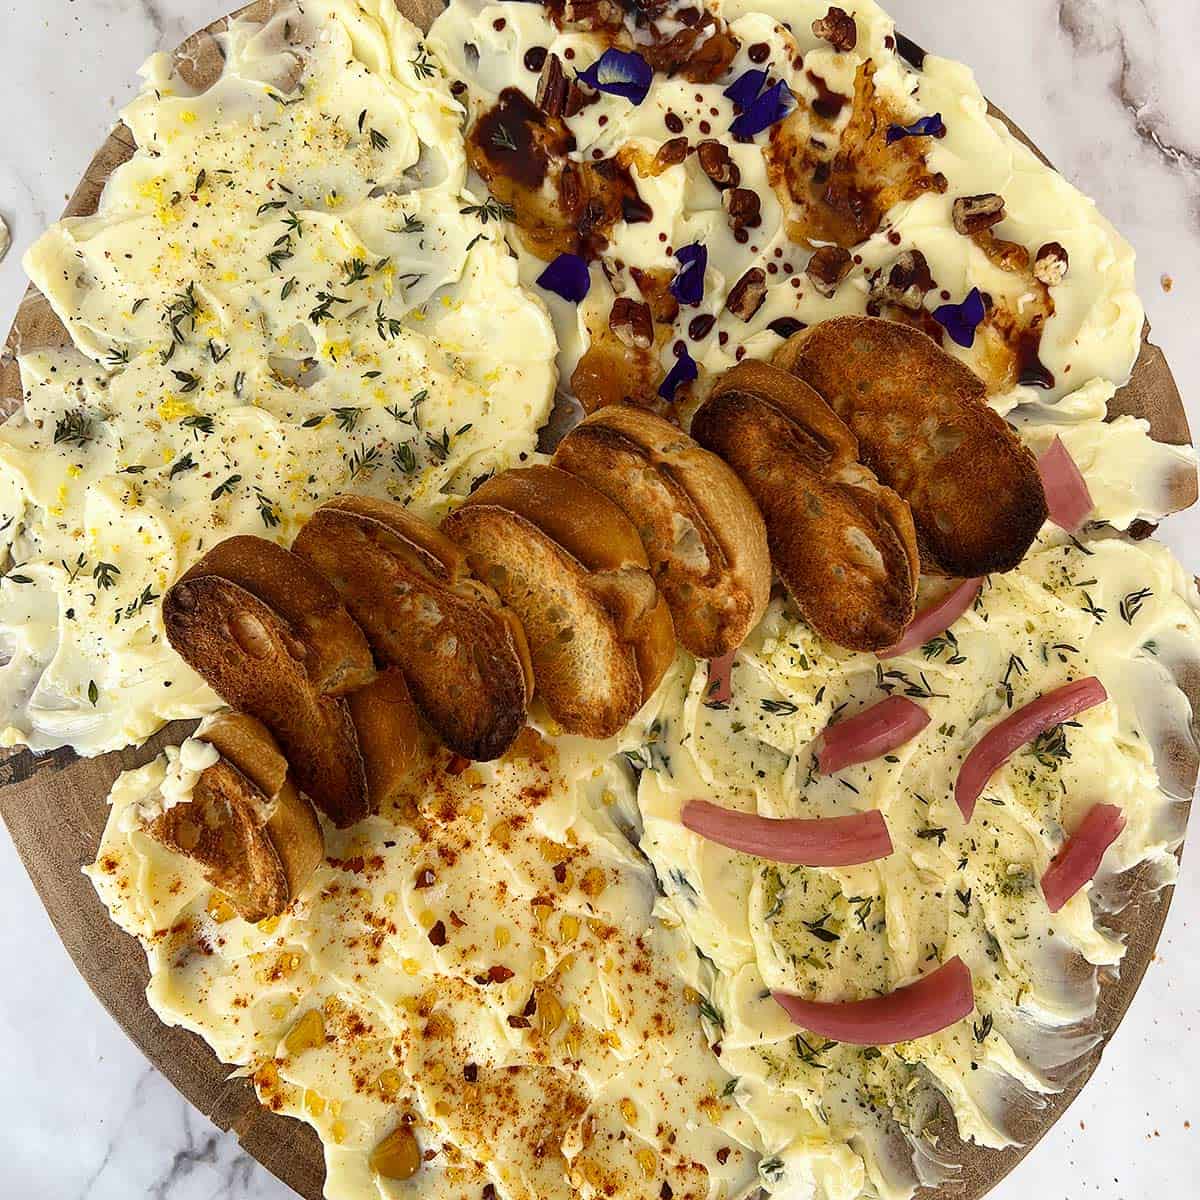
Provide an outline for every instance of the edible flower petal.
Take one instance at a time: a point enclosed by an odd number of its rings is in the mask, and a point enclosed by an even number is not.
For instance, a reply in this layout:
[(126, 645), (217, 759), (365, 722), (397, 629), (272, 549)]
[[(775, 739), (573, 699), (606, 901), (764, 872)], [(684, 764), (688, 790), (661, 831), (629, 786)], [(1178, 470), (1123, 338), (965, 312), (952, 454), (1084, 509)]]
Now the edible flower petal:
[(709, 660), (705, 704), (711, 706), (725, 706), (732, 700), (732, 667), (737, 651), (732, 651), (725, 655)]
[(752, 138), (783, 119), (795, 107), (795, 99), (785, 81), (781, 80), (758, 96), (731, 124), (729, 133), (738, 138)]
[(964, 348), (970, 348), (973, 344), (977, 327), (985, 319), (986, 311), (980, 290), (974, 287), (961, 304), (946, 304), (939, 307), (933, 312), (934, 319), (943, 326), (953, 341)]
[(640, 105), (648, 93), (653, 77), (653, 70), (643, 57), (635, 52), (610, 48), (590, 67), (577, 74), (577, 78), (596, 90), (625, 98), (635, 105)]
[(537, 279), (538, 285), (573, 303), (579, 303), (586, 297), (590, 289), (590, 274), (586, 261), (578, 255), (563, 253), (557, 256), (543, 271)]
[(892, 696), (849, 718), (830, 725), (821, 736), (817, 756), (819, 771), (823, 774), (835, 773), (849, 766), (873, 760), (908, 742), (929, 724), (930, 716), (925, 710), (906, 697)]
[(1051, 444), (1039, 458), (1038, 464), (1051, 520), (1067, 532), (1074, 532), (1084, 522), (1094, 509), (1094, 503), (1083, 475), (1060, 437), (1056, 436)]
[(890, 1045), (930, 1035), (946, 1028), (969, 1015), (974, 1007), (973, 984), (969, 967), (956, 955), (933, 972), (884, 996), (849, 1002), (816, 1002), (785, 993), (773, 992), (773, 996), (794, 1022), (806, 1030), (843, 1043), (873, 1046)]
[(897, 657), (924, 644), (947, 631), (973, 604), (982, 587), (983, 579), (973, 578), (964, 581), (941, 599), (918, 613), (898, 642), (877, 652), (877, 657), (884, 660)]
[(894, 849), (884, 817), (876, 810), (823, 819), (774, 819), (723, 808), (702, 800), (687, 802), (681, 813), (681, 823), (693, 832), (720, 845), (774, 862), (815, 867), (839, 867), (859, 865), (888, 857)]
[(1040, 734), (1107, 700), (1107, 692), (1100, 680), (1093, 676), (1067, 684), (1044, 695), (1010, 715), (986, 733), (972, 749), (963, 763), (955, 785), (955, 798), (965, 820), (970, 821), (977, 801), (991, 777), (1014, 751)]
[(671, 369), (658, 389), (659, 396), (669, 401), (673, 399), (677, 390), (683, 383), (695, 380), (698, 376), (698, 369), (697, 365), (685, 348), (680, 353)]
[(670, 292), (682, 305), (697, 306), (703, 298), (705, 274), (707, 267), (708, 253), (706, 247), (698, 242), (676, 250), (675, 256), (682, 266), (668, 287)]
[(759, 95), (766, 83), (768, 76), (767, 71), (760, 69), (749, 69), (737, 78), (729, 87), (724, 90), (723, 95), (732, 101), (742, 111), (746, 110)]
[(919, 119), (910, 126), (905, 126), (894, 124), (889, 127), (886, 136), (888, 146), (907, 137), (929, 136), (939, 138), (945, 137), (946, 128), (940, 113), (936, 113)]
[(1125, 815), (1119, 807), (1107, 804), (1094, 804), (1074, 834), (1070, 836), (1043, 876), (1041, 886), (1049, 911), (1056, 913), (1083, 887), (1093, 879), (1107, 850), (1125, 828)]

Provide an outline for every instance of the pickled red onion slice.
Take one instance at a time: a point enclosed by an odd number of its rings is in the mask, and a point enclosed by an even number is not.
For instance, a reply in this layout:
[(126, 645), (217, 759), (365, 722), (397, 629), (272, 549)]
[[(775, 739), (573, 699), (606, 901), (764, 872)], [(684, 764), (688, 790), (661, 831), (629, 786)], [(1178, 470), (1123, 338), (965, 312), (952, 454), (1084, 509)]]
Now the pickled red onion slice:
[(1038, 463), (1051, 521), (1068, 532), (1075, 532), (1093, 511), (1094, 503), (1083, 475), (1060, 437), (1056, 437), (1039, 458)]
[(773, 996), (794, 1022), (805, 1029), (836, 1041), (856, 1045), (880, 1046), (912, 1040), (941, 1031), (970, 1014), (974, 1007), (973, 983), (968, 967), (957, 955), (931, 973), (884, 996), (849, 1002), (826, 1002), (810, 1001), (788, 993), (773, 992)]
[(888, 857), (892, 853), (893, 845), (882, 814), (875, 811), (822, 819), (772, 819), (727, 809), (702, 800), (689, 801), (682, 810), (681, 821), (686, 828), (715, 843), (775, 862), (816, 867), (837, 867), (858, 865)]
[(1070, 836), (1043, 876), (1041, 886), (1048, 908), (1056, 913), (1083, 887), (1093, 879), (1107, 850), (1119, 836), (1125, 825), (1125, 815), (1119, 807), (1107, 804), (1095, 804), (1089, 811), (1074, 834)]
[(1040, 697), (1012, 714), (986, 733), (972, 749), (960, 769), (955, 787), (955, 799), (966, 821), (970, 821), (977, 800), (991, 777), (1013, 752), (1043, 732), (1107, 700), (1107, 691), (1096, 677), (1087, 677), (1063, 686)]
[(725, 655), (708, 660), (708, 681), (705, 700), (706, 704), (728, 704), (732, 698), (732, 668), (736, 651), (732, 651)]
[(834, 773), (848, 766), (873, 760), (908, 742), (929, 724), (930, 718), (926, 711), (909, 699), (899, 696), (891, 696), (854, 716), (830, 725), (821, 736), (821, 744), (817, 754), (819, 770), (824, 774)]
[(971, 607), (982, 586), (982, 578), (967, 579), (939, 601), (918, 613), (898, 642), (876, 653), (881, 660), (896, 657), (924, 644), (947, 630)]

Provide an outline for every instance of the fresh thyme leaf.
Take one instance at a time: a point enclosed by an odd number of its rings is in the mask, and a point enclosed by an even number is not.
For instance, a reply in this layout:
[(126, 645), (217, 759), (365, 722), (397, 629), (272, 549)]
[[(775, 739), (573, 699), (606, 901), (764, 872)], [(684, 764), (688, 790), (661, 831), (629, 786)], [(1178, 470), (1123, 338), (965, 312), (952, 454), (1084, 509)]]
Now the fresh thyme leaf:
[(373, 148), (378, 151), (386, 150), (390, 146), (390, 141), (383, 133), (373, 127), (370, 131), (370, 140)]
[(739, 1079), (735, 1076), (727, 1082), (720, 1093), (723, 1098), (727, 1098), (733, 1096), (739, 1083)]
[(989, 1014), (984, 1014), (979, 1023), (972, 1023), (973, 1036), (977, 1043), (982, 1044), (993, 1030), (993, 1017)]
[(294, 291), (297, 285), (297, 280), (295, 276), (284, 283), (281, 293), (281, 300), (286, 301)]
[(759, 704), (763, 710), (773, 715), (781, 715), (786, 716), (795, 714), (798, 710), (798, 706), (791, 702), (779, 700), (767, 699), (762, 699)]
[[(186, 289), (172, 298), (165, 307), (164, 317), (170, 327), (174, 344), (182, 344), (185, 340), (184, 326), (186, 322), (189, 332), (195, 329), (195, 316), (199, 306), (199, 302), (195, 294), (195, 283), (189, 283)], [(173, 350), (164, 357), (164, 362), (168, 360)]]
[(95, 435), (93, 421), (82, 408), (67, 411), (56, 423), (54, 437), (54, 444), (63, 443), (81, 448), (93, 440)]
[(195, 435), (203, 434), (210, 435), (214, 432), (214, 421), (211, 416), (196, 414), (184, 418), (181, 423), (185, 427), (192, 429)]
[(830, 914), (826, 913), (814, 921), (801, 922), (811, 934), (819, 940), (825, 943), (833, 943), (841, 940), (841, 935), (825, 927), (830, 918)]
[(366, 279), (369, 272), (366, 262), (361, 259), (355, 258), (343, 264), (342, 269), (346, 276), (345, 283), (349, 285)]
[(360, 134), (364, 132), (365, 124), (368, 114), (368, 109), (363, 109), (359, 115), (357, 124), (358, 130)]
[(794, 1037), (794, 1044), (797, 1055), (804, 1063), (821, 1070), (827, 1069), (826, 1065), (819, 1062), (819, 1056), (828, 1050), (834, 1048), (839, 1044), (835, 1041), (827, 1040), (819, 1047), (809, 1042), (803, 1035), (798, 1033)]
[(198, 376), (191, 372), (185, 371), (172, 371), (173, 376), (178, 380), (181, 385), (181, 389), (184, 394), (192, 392), (198, 389), (200, 385), (200, 380)]
[(317, 414), (306, 419), (301, 426), (303, 428), (314, 428), (319, 426), (324, 422), (325, 418), (323, 415)]
[(300, 217), (295, 212), (289, 211), (287, 217), (282, 218), (284, 226), (290, 233), (298, 239), (302, 237), (303, 233), (303, 229)]
[(279, 526), (281, 522), (280, 518), (276, 510), (274, 501), (265, 496), (263, 492), (256, 488), (256, 498), (259, 515), (263, 522), (265, 527), (270, 528)]
[(946, 840), (947, 831), (945, 827), (930, 827), (917, 831), (916, 835), (919, 839), (928, 840), (936, 840), (939, 847), (944, 845)]
[(513, 139), (506, 126), (498, 123), (491, 136), (490, 140), (493, 147), (507, 151), (517, 151), (517, 145)]
[(173, 463), (169, 472), (168, 478), (173, 480), (176, 476), (198, 468), (198, 464), (194, 460), (190, 452), (181, 456)]
[(353, 432), (357, 426), (363, 410), (356, 407), (339, 407), (332, 409), (340, 429), (346, 432)]
[(238, 474), (232, 474), (225, 480), (212, 492), (211, 499), (215, 501), (224, 495), (231, 495), (237, 484), (241, 482), (242, 476)]
[(1001, 686), (1005, 693), (1007, 708), (1013, 707), (1014, 695), (1013, 678), (1014, 674), (1019, 677), (1027, 674), (1027, 668), (1022, 658), (1014, 654), (1009, 657), (1005, 673), (1001, 682)]
[(1097, 606), (1093, 600), (1089, 592), (1085, 590), (1083, 593), (1084, 599), (1083, 609), (1087, 612), (1095, 619), (1097, 623), (1102, 623), (1107, 613), (1106, 609)]
[(350, 477), (352, 480), (370, 476), (381, 464), (382, 455), (378, 447), (364, 445), (351, 456), (348, 463)]
[(234, 386), (234, 396), (241, 399), (243, 387), (245, 380), (245, 371), (240, 371), (235, 375)]
[(782, 1159), (778, 1156), (760, 1161), (758, 1170), (763, 1179), (770, 1184), (776, 1184), (782, 1179), (784, 1172), (784, 1165)]
[(318, 304), (309, 312), (309, 320), (316, 325), (332, 317), (332, 304), (347, 304), (348, 300), (324, 291), (318, 291), (317, 296)]
[(403, 226), (397, 227), (390, 227), (389, 232), (400, 234), (411, 234), (424, 232), (425, 226), (423, 222), (414, 215), (405, 214)]
[(397, 337), (402, 331), (402, 324), (399, 319), (387, 317), (384, 313), (382, 300), (378, 303), (376, 315), (376, 324), (378, 335), (385, 341)]
[(132, 306), (131, 310), (132, 314), (136, 314), (148, 301), (148, 297), (141, 297), (136, 300)]
[(948, 698), (948, 694), (936, 692), (929, 683), (923, 671), (919, 672), (919, 683), (909, 680), (904, 692), (907, 697), (928, 699), (933, 698)]
[(475, 216), (485, 225), (491, 220), (499, 221), (514, 218), (515, 212), (512, 206), (489, 196), (482, 204), (468, 205), (460, 209), (460, 215), (470, 215)]
[(114, 344), (109, 349), (105, 357), (106, 364), (114, 367), (122, 365), (127, 365), (130, 361), (130, 351), (128, 347), (122, 347)]
[(218, 364), (224, 360), (231, 352), (231, 346), (227, 346), (223, 350), (219, 348), (213, 340), (209, 338), (208, 345), (208, 349), (212, 360), (214, 364)]
[(1148, 588), (1143, 588), (1136, 591), (1126, 594), (1120, 603), (1119, 608), (1121, 617), (1127, 624), (1131, 625), (1147, 599), (1153, 596), (1153, 591)]
[(286, 201), (269, 201), (262, 204), (258, 207), (256, 215), (261, 216), (265, 213), (285, 208), (286, 206)]
[(92, 576), (98, 587), (106, 590), (115, 586), (116, 577), (121, 573), (119, 568), (113, 564), (101, 561), (93, 568)]
[(290, 239), (285, 239), (283, 245), (279, 245), (266, 255), (271, 273), (281, 270), (283, 262), (295, 257)]
[(89, 701), (93, 708), (97, 706), (99, 698), (99, 690), (95, 680), (90, 680), (87, 693)]
[(437, 68), (430, 56), (425, 45), (421, 43), (413, 57), (409, 61), (414, 73), (419, 80), (427, 80), (433, 78), (437, 73)]
[(1027, 752), (1033, 755), (1040, 764), (1051, 769), (1057, 769), (1063, 761), (1071, 757), (1066, 735), (1066, 723), (1057, 725), (1038, 734), (1030, 745)]
[(451, 440), (451, 435), (447, 429), (443, 428), (442, 435), (438, 438), (426, 434), (426, 443), (435, 459), (440, 462), (445, 462), (449, 456)]
[(404, 475), (413, 475), (417, 470), (418, 464), (415, 452), (411, 443), (404, 442), (394, 447), (392, 454), (392, 461), (397, 470)]
[(139, 596), (122, 610), (118, 610), (113, 623), (120, 623), (122, 618), (129, 619), (136, 615), (143, 609), (158, 600), (160, 596), (152, 591), (151, 587), (147, 585)]
[(724, 1023), (723, 1018), (719, 1011), (713, 1006), (709, 1000), (701, 998), (698, 1003), (700, 1014), (710, 1022), (720, 1028), (724, 1028)]
[(962, 908), (958, 915), (965, 919), (969, 916), (969, 912), (972, 899), (972, 888), (964, 890), (956, 890), (956, 896), (962, 906)]

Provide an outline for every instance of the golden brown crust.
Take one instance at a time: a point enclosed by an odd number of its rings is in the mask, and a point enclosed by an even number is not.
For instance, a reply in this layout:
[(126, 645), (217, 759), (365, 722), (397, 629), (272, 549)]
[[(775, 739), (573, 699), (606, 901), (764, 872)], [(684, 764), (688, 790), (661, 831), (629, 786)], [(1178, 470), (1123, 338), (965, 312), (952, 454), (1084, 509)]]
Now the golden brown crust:
[[(523, 728), (528, 694), (522, 650), (508, 617), (487, 600), (488, 592), (468, 579), (455, 567), (453, 576), (428, 547), (440, 542), (424, 530), (410, 538), (412, 517), (389, 512), (387, 523), (353, 510), (340, 499), (318, 510), (297, 536), (293, 549), (331, 581), (363, 630), (379, 662), (401, 669), (417, 706), (444, 744), (466, 758), (485, 760), (501, 756)], [(454, 547), (451, 557), (462, 559), (461, 549)]]
[(1019, 564), (1047, 518), (1047, 509), (1036, 461), (1005, 421), (988, 406), (984, 384), (965, 366), (922, 333), (906, 325), (874, 318), (840, 317), (795, 334), (776, 354), (775, 363), (811, 385), (856, 434), (865, 464), (910, 503), (919, 533), (924, 569), (968, 578), (1012, 569)]
[(391, 668), (380, 673), (372, 683), (350, 695), (348, 701), (366, 771), (372, 810), (378, 812), (414, 785), (433, 757), (434, 743), (431, 733), (422, 722), (401, 671)]
[(675, 632), (669, 607), (654, 585), (646, 550), (636, 528), (620, 508), (586, 481), (551, 465), (509, 470), (484, 483), (471, 497), (473, 503), (495, 505), (515, 513), (541, 530), (591, 572), (587, 584), (615, 620), (620, 638), (633, 644), (645, 699), (653, 693), (675, 656)]
[(761, 617), (769, 598), (771, 567), (763, 518), (746, 487), (726, 463), (662, 417), (628, 405), (615, 405), (593, 414), (567, 436), (556, 450), (554, 464), (586, 480), (622, 509), (634, 524), (649, 556), (652, 573), (672, 612), (676, 634), (686, 649), (702, 658), (718, 657), (738, 647)]
[(201, 576), (175, 584), (164, 599), (164, 621), (171, 645), (227, 703), (260, 719), (279, 740), (300, 786), (337, 827), (346, 827), (367, 816), (368, 806), (365, 776), (349, 714), (342, 700), (318, 695), (307, 673), (305, 646), (288, 622), (244, 588), (217, 576)]
[(905, 505), (856, 461), (854, 438), (809, 388), (779, 370), (760, 363), (745, 363), (725, 375), (693, 419), (692, 433), (700, 443), (722, 456), (736, 470), (763, 512), (773, 564), (806, 620), (822, 635), (847, 648), (872, 651), (894, 643), (914, 615), (917, 554), (913, 525)]
[(250, 780), (271, 803), (265, 830), (284, 870), (289, 899), (294, 898), (324, 856), (324, 838), (316, 813), (311, 803), (292, 782), (287, 761), (274, 738), (264, 724), (249, 714), (228, 710), (207, 719), (195, 736), (212, 744), (225, 759)]
[(239, 535), (217, 544), (183, 576), (183, 580), (209, 575), (220, 576), (248, 591), (279, 614), (286, 621), (306, 648), (305, 666), (316, 690), (322, 694), (341, 696), (369, 682), (376, 674), (370, 651), (363, 634), (343, 606), (334, 588), (306, 563), (277, 544), (258, 537)]
[(648, 573), (641, 570), (641, 580), (650, 587), (637, 599), (635, 575), (623, 583), (607, 572), (613, 591), (629, 598), (630, 613), (614, 616), (618, 597), (592, 585), (596, 577), (576, 558), (527, 518), (478, 496), (482, 488), (466, 504), (444, 520), (443, 529), (467, 550), (473, 568), (521, 617), (533, 656), (538, 693), (555, 720), (568, 732), (599, 739), (617, 734), (643, 703), (644, 690), (635, 643), (622, 637), (621, 629), (636, 607), (648, 612), (647, 599), (655, 594)]

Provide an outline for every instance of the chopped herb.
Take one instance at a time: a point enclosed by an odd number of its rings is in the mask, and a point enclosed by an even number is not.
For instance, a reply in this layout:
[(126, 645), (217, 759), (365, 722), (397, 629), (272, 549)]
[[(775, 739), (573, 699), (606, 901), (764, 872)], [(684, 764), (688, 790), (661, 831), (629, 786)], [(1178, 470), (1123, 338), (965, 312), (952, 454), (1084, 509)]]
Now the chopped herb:
[(1091, 615), (1095, 619), (1097, 623), (1102, 623), (1104, 618), (1107, 613), (1106, 609), (1097, 606), (1094, 602), (1090, 594), (1085, 589), (1084, 594), (1084, 600), (1083, 609)]
[(993, 1017), (989, 1014), (984, 1014), (979, 1023), (972, 1023), (973, 1036), (977, 1043), (982, 1044), (993, 1030)]
[(928, 840), (936, 840), (939, 847), (944, 845), (946, 840), (947, 831), (945, 827), (929, 827), (925, 829), (917, 831), (916, 835), (919, 839)]
[(376, 320), (377, 331), (382, 340), (387, 340), (399, 336), (402, 330), (402, 324), (399, 319), (387, 317), (384, 313), (382, 300), (377, 305)]
[(154, 593), (148, 584), (139, 596), (122, 610), (118, 610), (113, 623), (119, 623), (122, 618), (130, 619), (146, 607), (152, 604), (160, 598), (158, 594)]
[(965, 919), (969, 916), (969, 912), (972, 899), (972, 889), (968, 888), (965, 891), (956, 889), (956, 896), (963, 908), (958, 915)]
[(122, 572), (116, 565), (101, 561), (93, 569), (92, 576), (99, 588), (107, 590), (115, 586), (116, 577)]
[(423, 222), (414, 215), (406, 214), (404, 217), (404, 224), (400, 227), (390, 227), (389, 232), (400, 234), (408, 234), (424, 232), (425, 226)]
[(352, 480), (371, 475), (380, 465), (382, 455), (378, 447), (364, 445), (351, 456), (348, 463), (350, 477)]
[(132, 314), (136, 314), (148, 301), (148, 297), (143, 297), (136, 300), (133, 305), (131, 310)]
[(763, 1179), (770, 1184), (777, 1184), (782, 1180), (784, 1172), (784, 1165), (782, 1159), (778, 1156), (760, 1161), (758, 1170)]
[(347, 304), (348, 300), (320, 290), (317, 294), (318, 305), (309, 312), (309, 320), (316, 325), (332, 317), (332, 304)]
[(440, 438), (436, 438), (431, 435), (426, 434), (426, 443), (434, 457), (440, 462), (445, 462), (449, 456), (451, 436), (447, 429), (443, 428)]
[(426, 46), (422, 43), (409, 61), (414, 73), (419, 80), (427, 80), (433, 78), (437, 73), (437, 69), (427, 50)]
[(966, 657), (960, 653), (957, 639), (951, 630), (947, 630), (942, 634), (935, 637), (922, 646), (922, 652), (926, 660), (930, 661), (941, 658), (942, 655), (948, 653), (947, 665), (958, 665), (966, 661)]
[(193, 373), (185, 371), (172, 371), (173, 376), (178, 380), (181, 385), (181, 389), (184, 394), (192, 392), (198, 389), (200, 385), (200, 378)]
[(54, 444), (67, 443), (81, 448), (93, 440), (95, 435), (92, 419), (81, 408), (68, 411), (55, 423)]
[(281, 300), (286, 301), (294, 291), (297, 285), (297, 280), (295, 276), (284, 283), (281, 293)]
[(779, 700), (767, 699), (762, 699), (759, 704), (763, 710), (773, 715), (782, 715), (787, 716), (795, 714), (798, 710), (798, 706), (791, 702)]
[(301, 426), (303, 428), (314, 428), (320, 426), (325, 420), (325, 415), (317, 414), (306, 419)]
[(825, 927), (832, 914), (826, 913), (814, 921), (801, 922), (811, 934), (819, 940), (825, 943), (833, 943), (841, 940), (840, 935)]
[(919, 672), (919, 683), (907, 679), (905, 693), (907, 697), (928, 699), (933, 698), (948, 698), (948, 694), (935, 692), (923, 672)]
[(460, 209), (460, 215), (474, 215), (485, 225), (491, 220), (499, 221), (514, 218), (515, 212), (512, 206), (497, 200), (490, 196), (482, 204), (468, 205)]
[(287, 217), (283, 218), (283, 224), (290, 234), (298, 238), (303, 237), (303, 229), (300, 217), (295, 212), (289, 211)]
[(222, 496), (232, 494), (237, 484), (241, 482), (242, 476), (238, 474), (233, 474), (220, 484), (211, 494), (211, 499), (215, 501)]
[(1071, 757), (1066, 735), (1066, 722), (1039, 733), (1031, 744), (1027, 752), (1033, 755), (1040, 764), (1051, 769), (1058, 769), (1062, 762)]
[(379, 152), (385, 150), (390, 146), (390, 141), (383, 133), (373, 127), (370, 131), (370, 139), (372, 147)]
[(286, 201), (271, 201), (261, 204), (257, 210), (256, 216), (261, 216), (265, 213), (285, 208), (286, 206)]
[(1027, 668), (1022, 658), (1014, 654), (1010, 655), (1004, 676), (1001, 682), (1001, 686), (1005, 693), (1007, 707), (1012, 708), (1014, 699), (1013, 675), (1024, 676), (1027, 672)]
[(88, 699), (93, 708), (97, 706), (99, 698), (99, 690), (95, 680), (90, 680), (87, 693)]
[(363, 410), (356, 407), (339, 407), (332, 409), (340, 429), (346, 432), (353, 432), (357, 426)]
[(798, 1033), (794, 1037), (794, 1044), (796, 1052), (802, 1062), (821, 1070), (827, 1069), (826, 1065), (818, 1061), (820, 1055), (828, 1050), (836, 1047), (839, 1042), (826, 1040), (823, 1045), (818, 1047), (809, 1042), (803, 1035)]
[(739, 1083), (739, 1079), (735, 1077), (729, 1080), (722, 1089), (721, 1094), (722, 1098), (727, 1098), (733, 1096)]
[(20, 567), (25, 564), (17, 563), (3, 577), (6, 581), (21, 585), (25, 585), (32, 584), (33, 581), (31, 577), (17, 572)]
[(128, 364), (130, 360), (130, 352), (128, 347), (121, 347), (114, 344), (109, 349), (104, 359), (109, 365), (114, 367)]
[(234, 386), (234, 396), (241, 399), (243, 387), (245, 380), (245, 371), (240, 371), (235, 375)]
[(190, 452), (181, 456), (173, 463), (169, 472), (168, 478), (173, 479), (178, 475), (185, 473), (191, 470), (197, 469), (198, 465), (194, 460)]
[(214, 432), (214, 421), (211, 416), (196, 414), (184, 418), (181, 423), (185, 427), (192, 429), (195, 435), (203, 434), (210, 435)]
[(709, 1000), (701, 998), (698, 1004), (700, 1014), (711, 1023), (721, 1028), (725, 1027), (723, 1018), (719, 1011), (713, 1006)]
[(404, 475), (412, 475), (417, 471), (418, 467), (416, 455), (412, 445), (406, 442), (396, 446), (392, 453), (392, 461), (397, 470)]
[(1154, 595), (1152, 589), (1144, 588), (1127, 594), (1120, 602), (1119, 609), (1121, 617), (1127, 624), (1131, 625), (1143, 606), (1145, 601)]
[(266, 528), (278, 527), (281, 522), (273, 501), (264, 495), (261, 490), (256, 489), (256, 499), (259, 514)]
[(212, 360), (214, 364), (218, 364), (224, 360), (231, 352), (231, 347), (227, 346), (223, 350), (219, 348), (213, 340), (209, 338), (208, 345), (208, 349)]
[(189, 283), (184, 292), (176, 295), (165, 307), (164, 316), (171, 329), (173, 343), (181, 344), (185, 341), (184, 324), (187, 323), (189, 331), (195, 331), (195, 317), (200, 302), (196, 299), (194, 283)]
[(369, 270), (365, 261), (355, 258), (343, 264), (342, 268), (346, 276), (345, 283), (348, 285), (365, 280), (369, 274)]
[(498, 123), (491, 136), (490, 140), (493, 147), (507, 151), (517, 151), (517, 144), (513, 139), (506, 126)]

